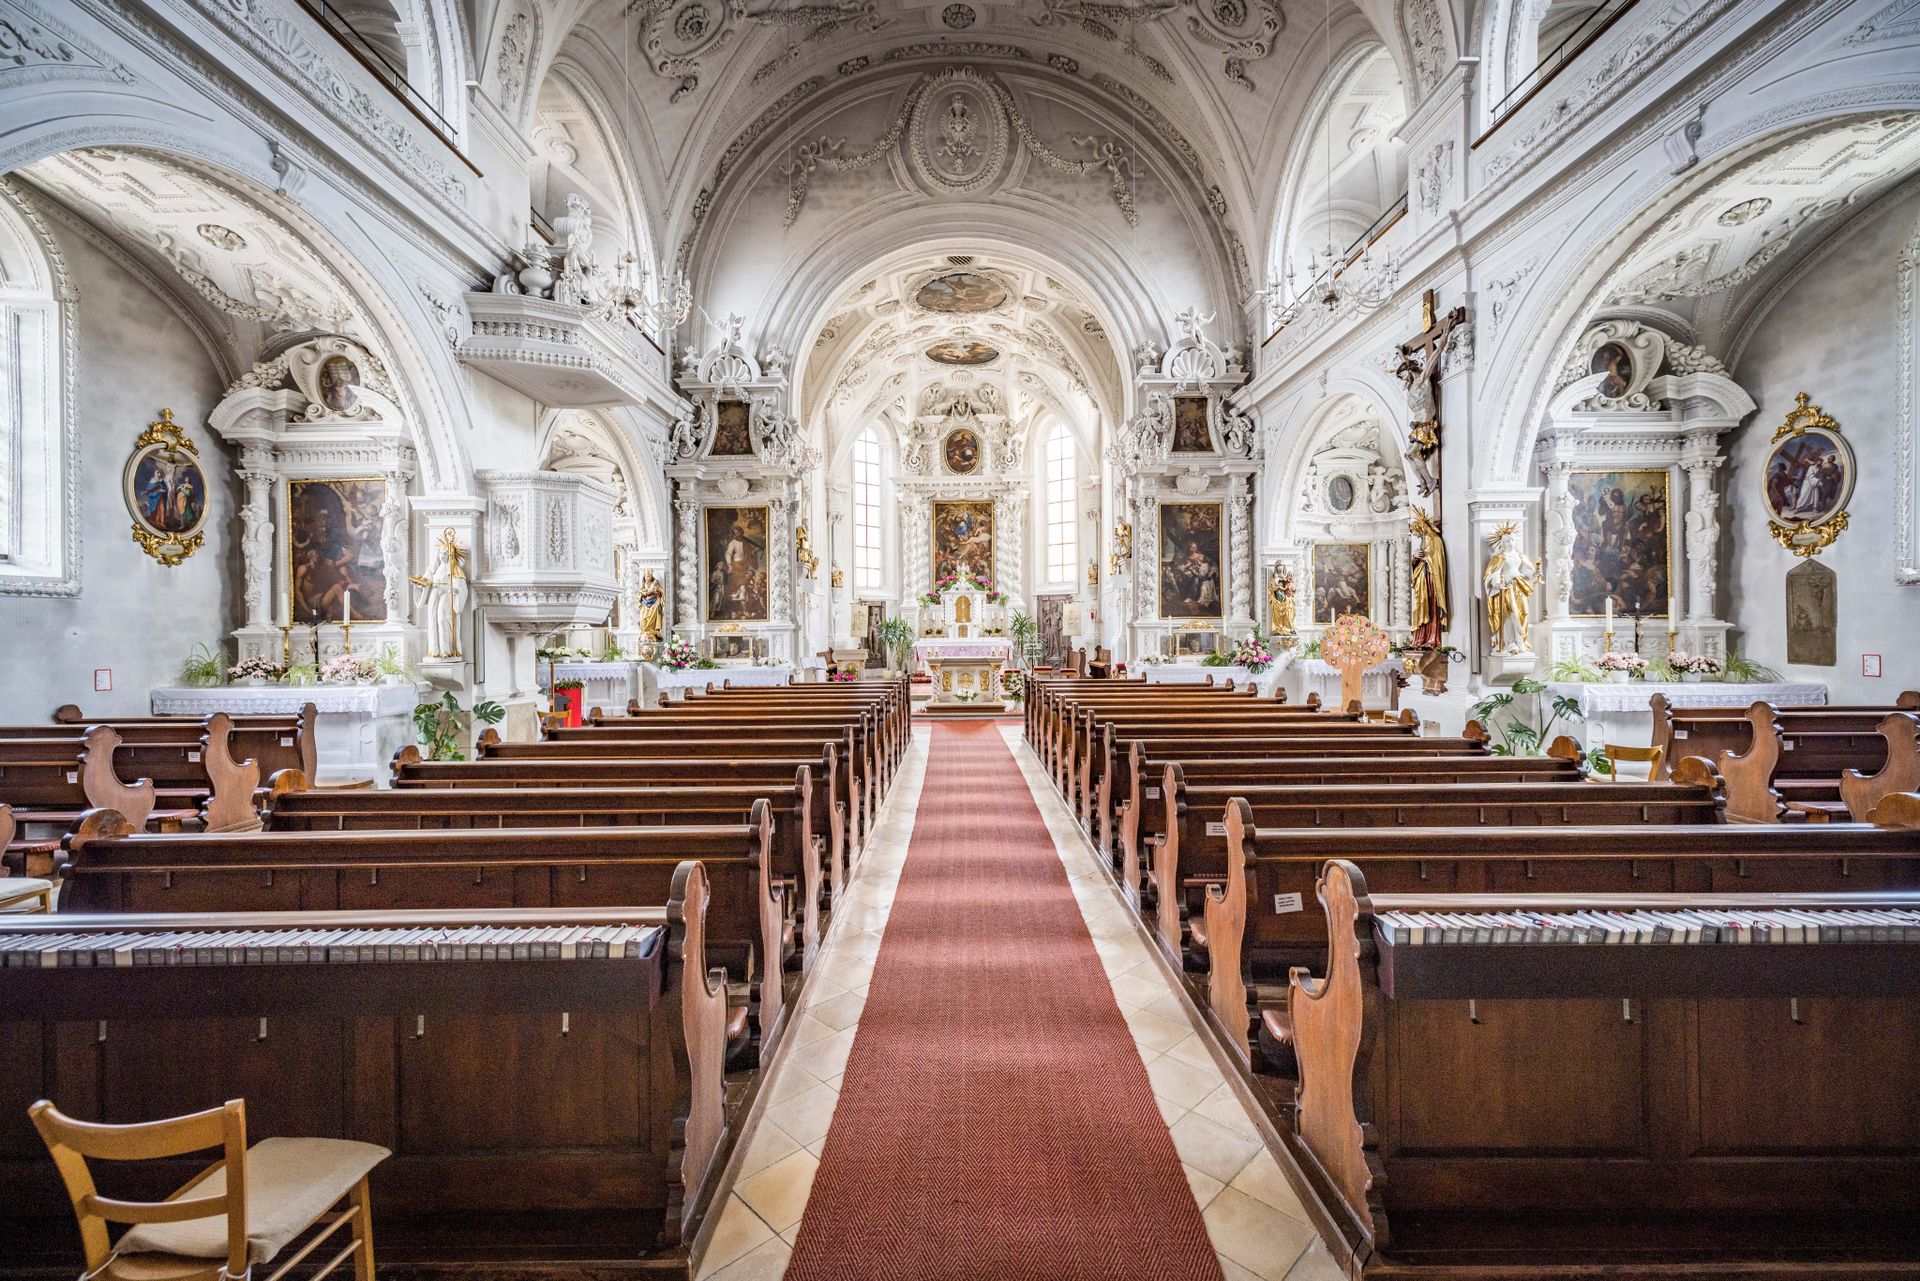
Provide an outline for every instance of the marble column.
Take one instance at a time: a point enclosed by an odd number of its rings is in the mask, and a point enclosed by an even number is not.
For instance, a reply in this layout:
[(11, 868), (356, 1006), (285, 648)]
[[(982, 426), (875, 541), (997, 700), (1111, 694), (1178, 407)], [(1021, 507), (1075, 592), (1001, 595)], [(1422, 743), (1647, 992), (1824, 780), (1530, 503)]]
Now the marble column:
[(677, 581), (673, 614), (678, 628), (689, 629), (697, 627), (699, 620), (698, 604), (701, 590), (701, 571), (698, 563), (699, 531), (702, 509), (691, 481), (675, 480), (674, 512), (675, 516)]

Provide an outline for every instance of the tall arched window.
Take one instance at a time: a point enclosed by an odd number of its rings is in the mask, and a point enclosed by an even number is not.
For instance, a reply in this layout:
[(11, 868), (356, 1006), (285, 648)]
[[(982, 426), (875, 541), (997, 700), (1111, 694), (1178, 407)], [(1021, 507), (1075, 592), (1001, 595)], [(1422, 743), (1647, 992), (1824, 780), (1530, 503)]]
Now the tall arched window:
[(0, 202), (0, 594), (76, 595), (77, 530), (72, 489), (77, 459), (63, 373), (71, 355), (71, 336), (65, 312), (66, 285), (50, 243), (18, 188), (6, 186)]
[(1045, 513), (1046, 581), (1051, 584), (1070, 583), (1074, 580), (1077, 562), (1075, 485), (1075, 444), (1070, 430), (1062, 423), (1049, 438), (1045, 450)]
[(871, 427), (856, 440), (853, 451), (853, 537), (854, 587), (857, 593), (872, 594), (883, 591), (882, 516), (882, 451), (877, 435)]

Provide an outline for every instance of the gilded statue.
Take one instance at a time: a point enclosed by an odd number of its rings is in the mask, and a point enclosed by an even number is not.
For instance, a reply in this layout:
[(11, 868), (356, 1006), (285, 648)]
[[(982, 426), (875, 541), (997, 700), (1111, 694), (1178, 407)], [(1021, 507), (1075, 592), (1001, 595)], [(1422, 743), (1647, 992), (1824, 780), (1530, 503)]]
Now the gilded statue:
[(1277, 562), (1271, 568), (1269, 579), (1269, 630), (1275, 637), (1292, 635), (1295, 630), (1295, 586), (1293, 574), (1285, 565)]
[(1530, 598), (1538, 582), (1539, 570), (1537, 563), (1518, 547), (1517, 527), (1511, 522), (1494, 531), (1489, 540), (1489, 556), (1483, 576), (1490, 644), (1495, 653), (1521, 655), (1531, 653), (1528, 638), (1528, 621)]
[(798, 524), (795, 530), (795, 557), (803, 571), (804, 577), (812, 579), (816, 576), (819, 565), (819, 558), (812, 548), (810, 534), (805, 524)]
[(664, 627), (664, 587), (649, 567), (644, 570), (636, 595), (637, 629), (642, 640), (648, 642), (657, 642), (662, 639)]
[(469, 591), (465, 551), (459, 547), (453, 529), (442, 529), (427, 575), (410, 576), (409, 581), (420, 589), (416, 607), (425, 631), (426, 658), (436, 660), (461, 658), (459, 624)]
[(1415, 649), (1434, 649), (1441, 644), (1449, 623), (1448, 602), (1448, 574), (1445, 545), (1439, 528), (1422, 507), (1414, 506), (1411, 528), (1413, 560), (1410, 573), (1412, 590), (1411, 615), (1413, 627), (1410, 643)]

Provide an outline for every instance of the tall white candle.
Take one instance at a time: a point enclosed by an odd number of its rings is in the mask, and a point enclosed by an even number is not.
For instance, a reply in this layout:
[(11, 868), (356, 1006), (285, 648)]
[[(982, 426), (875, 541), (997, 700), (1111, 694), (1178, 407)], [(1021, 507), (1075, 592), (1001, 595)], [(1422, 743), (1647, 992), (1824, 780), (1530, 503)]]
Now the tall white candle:
[(1613, 627), (1613, 606), (1610, 594), (1605, 599), (1605, 622), (1607, 631), (1611, 631)]
[[(351, 622), (351, 588), (345, 591), (343, 599), (343, 610), (342, 621), (343, 625)], [(1611, 607), (1609, 600), (1609, 612)]]

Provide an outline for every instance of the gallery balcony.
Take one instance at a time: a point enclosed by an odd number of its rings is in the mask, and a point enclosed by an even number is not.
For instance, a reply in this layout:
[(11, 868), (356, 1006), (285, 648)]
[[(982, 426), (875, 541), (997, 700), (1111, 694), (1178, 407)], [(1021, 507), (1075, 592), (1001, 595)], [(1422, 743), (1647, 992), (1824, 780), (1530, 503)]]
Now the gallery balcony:
[(459, 360), (540, 403), (555, 408), (590, 408), (657, 403), (673, 395), (663, 380), (664, 354), (647, 335), (622, 319), (583, 306), (522, 294), (472, 291), (465, 296), (473, 330), (458, 345)]

